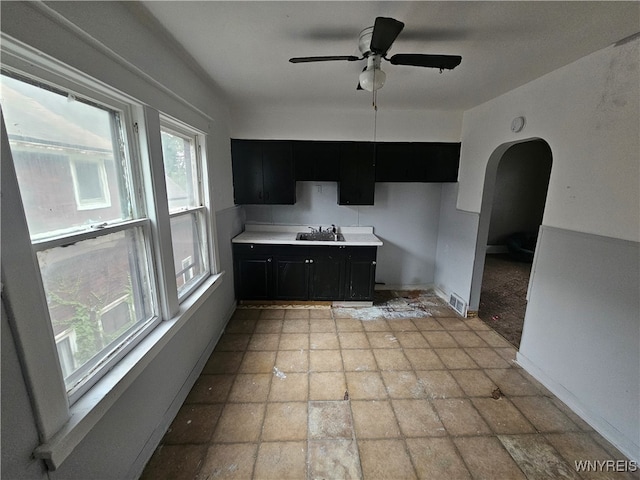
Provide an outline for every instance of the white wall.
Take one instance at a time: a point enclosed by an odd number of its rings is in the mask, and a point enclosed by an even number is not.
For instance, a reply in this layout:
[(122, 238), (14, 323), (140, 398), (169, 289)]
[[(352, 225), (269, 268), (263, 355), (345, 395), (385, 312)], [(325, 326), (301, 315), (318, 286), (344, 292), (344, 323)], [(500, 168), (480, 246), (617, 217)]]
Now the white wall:
[[(637, 461), (640, 457), (638, 417), (638, 353), (640, 322), (638, 315), (638, 241), (640, 234), (640, 153), (639, 38), (621, 45), (601, 50), (466, 112), (464, 118), (457, 208), (477, 214), (481, 209), (486, 168), (493, 152), (514, 141), (541, 137), (550, 145), (553, 163), (543, 223), (543, 241), (538, 247), (530, 284), (527, 311), (519, 358), (527, 369), (625, 453)], [(482, 277), (473, 271), (485, 255), (481, 248), (472, 262), (452, 263), (451, 219), (441, 223), (436, 279), (446, 290), (461, 289)], [(526, 116), (527, 124), (523, 132), (514, 135), (509, 128), (511, 120), (520, 115)], [(470, 229), (477, 219), (456, 214), (459, 229)], [(458, 248), (457, 255), (469, 255), (469, 246), (467, 242)], [(566, 240), (564, 233), (578, 237), (579, 245)], [(612, 256), (620, 241), (625, 254)]]
[(45, 5), (2, 1), (2, 32), (59, 60), (152, 107), (208, 132), (207, 157), (209, 177), (213, 192), (221, 268), (227, 271), (218, 287), (115, 403), (56, 471), (45, 473), (41, 463), (32, 459), (31, 454), (39, 442), (35, 421), (17, 352), (14, 339), (8, 326), (12, 309), (2, 310), (2, 478), (114, 479), (137, 478), (181, 405), (218, 338), (235, 305), (230, 241), (242, 228), (242, 210), (233, 206), (227, 106), (214, 87), (192, 70), (190, 65), (169, 46), (147, 20), (140, 20), (130, 4), (118, 2), (54, 2)]

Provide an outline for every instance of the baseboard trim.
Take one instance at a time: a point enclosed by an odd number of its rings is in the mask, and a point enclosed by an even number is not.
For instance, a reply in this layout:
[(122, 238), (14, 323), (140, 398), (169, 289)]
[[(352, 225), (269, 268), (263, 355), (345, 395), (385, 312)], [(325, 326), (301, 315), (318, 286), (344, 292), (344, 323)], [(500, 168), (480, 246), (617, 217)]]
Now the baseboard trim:
[(516, 362), (574, 412), (622, 453), (627, 456), (630, 460), (640, 463), (640, 446), (636, 444), (631, 440), (625, 437), (625, 435), (601, 417), (594, 413), (569, 391), (551, 378), (526, 357), (519, 352), (516, 353)]

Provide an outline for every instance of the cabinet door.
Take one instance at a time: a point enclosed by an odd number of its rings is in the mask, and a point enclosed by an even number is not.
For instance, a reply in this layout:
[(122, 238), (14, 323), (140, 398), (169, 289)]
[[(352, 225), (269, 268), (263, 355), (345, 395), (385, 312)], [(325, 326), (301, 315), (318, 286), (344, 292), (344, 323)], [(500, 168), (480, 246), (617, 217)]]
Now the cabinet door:
[(309, 267), (309, 300), (339, 300), (344, 299), (345, 262), (344, 249), (337, 247), (330, 247), (325, 249), (320, 249), (311, 255)]
[(258, 204), (263, 203), (263, 180), (262, 157), (262, 147), (260, 141), (244, 140), (231, 139), (232, 155), (233, 181), (234, 191), (234, 204)]
[(374, 205), (375, 178), (375, 168), (374, 147), (372, 143), (359, 142), (341, 143), (340, 150), (340, 172), (338, 190), (338, 203), (341, 205)]
[(266, 141), (262, 143), (262, 169), (263, 175), (264, 197), (263, 203), (268, 204), (295, 204), (296, 199), (295, 178), (295, 173), (292, 152), (291, 142), (287, 141)]
[(357, 248), (349, 249), (348, 260), (348, 271), (346, 300), (351, 300), (372, 301), (374, 293), (375, 283), (376, 255), (376, 247), (361, 247)]
[(263, 256), (245, 256), (236, 258), (235, 278), (236, 294), (238, 299), (243, 300), (266, 300), (271, 297), (272, 269), (272, 258)]
[(294, 141), (292, 146), (295, 168), (296, 180), (301, 181), (338, 181), (339, 177), (339, 142), (315, 141)]
[(274, 260), (275, 292), (275, 298), (285, 300), (306, 300), (308, 297), (308, 272), (309, 260), (307, 256), (293, 256), (289, 257), (277, 256)]

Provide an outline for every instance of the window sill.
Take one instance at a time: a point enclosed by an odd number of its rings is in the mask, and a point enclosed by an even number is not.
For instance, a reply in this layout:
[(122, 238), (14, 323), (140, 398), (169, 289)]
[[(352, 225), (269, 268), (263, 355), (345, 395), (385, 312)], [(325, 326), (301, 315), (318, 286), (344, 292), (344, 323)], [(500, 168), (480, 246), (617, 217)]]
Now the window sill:
[(180, 311), (173, 319), (162, 322), (157, 326), (124, 358), (74, 404), (70, 408), (70, 417), (68, 422), (47, 442), (37, 447), (33, 454), (36, 459), (44, 460), (50, 470), (56, 470), (127, 389), (163, 349), (166, 344), (175, 336), (197, 310), (220, 285), (225, 271), (212, 276), (204, 282), (180, 306)]

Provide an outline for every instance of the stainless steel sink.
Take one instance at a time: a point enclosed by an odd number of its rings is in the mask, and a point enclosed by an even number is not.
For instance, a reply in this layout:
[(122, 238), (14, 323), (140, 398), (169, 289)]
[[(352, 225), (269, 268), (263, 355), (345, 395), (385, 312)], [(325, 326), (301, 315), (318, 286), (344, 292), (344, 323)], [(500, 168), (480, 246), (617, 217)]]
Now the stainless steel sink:
[(340, 233), (334, 234), (330, 231), (324, 231), (320, 232), (303, 232), (297, 233), (296, 240), (305, 241), (345, 241), (344, 236)]

